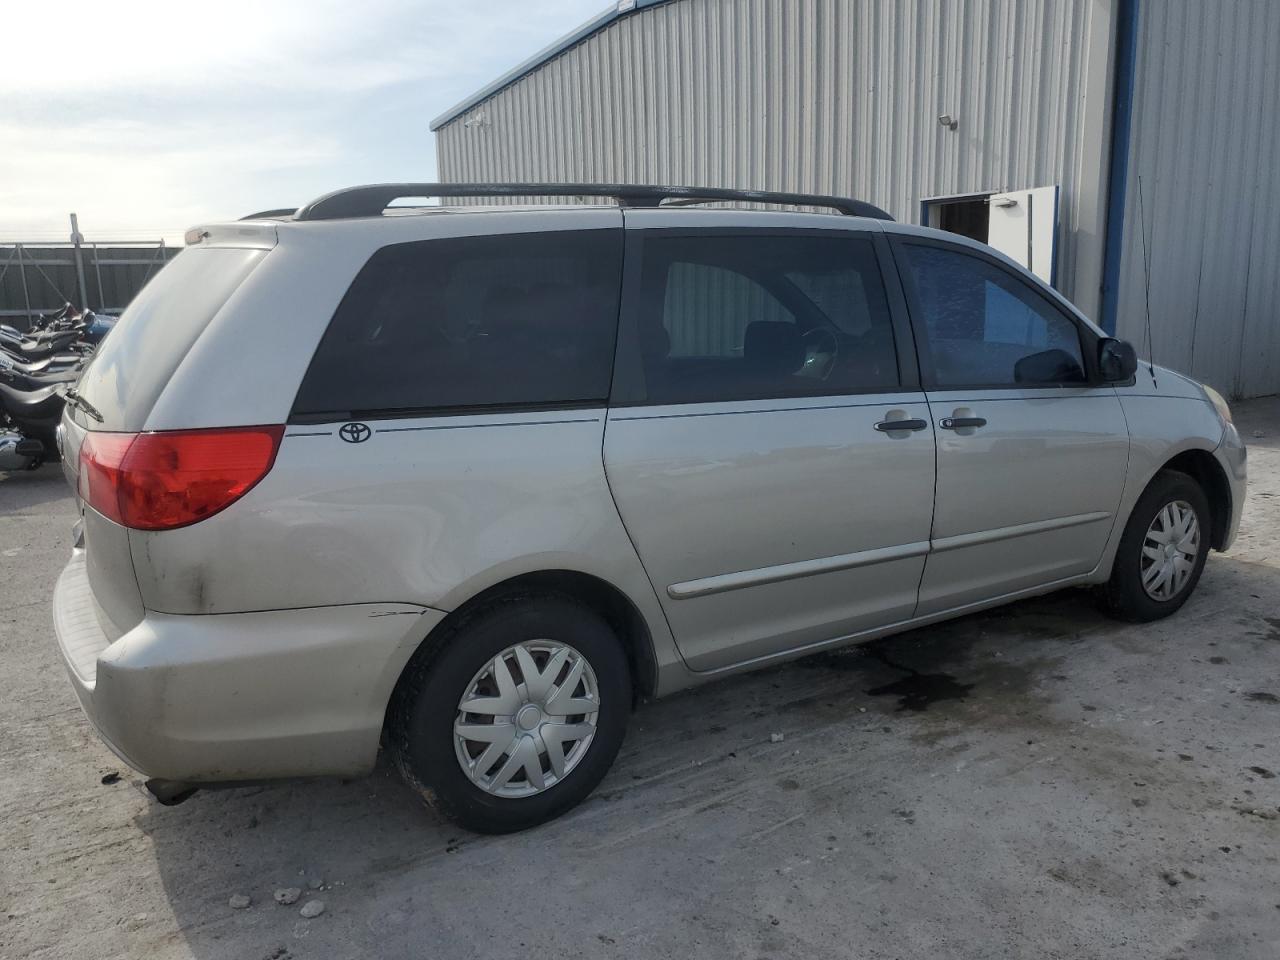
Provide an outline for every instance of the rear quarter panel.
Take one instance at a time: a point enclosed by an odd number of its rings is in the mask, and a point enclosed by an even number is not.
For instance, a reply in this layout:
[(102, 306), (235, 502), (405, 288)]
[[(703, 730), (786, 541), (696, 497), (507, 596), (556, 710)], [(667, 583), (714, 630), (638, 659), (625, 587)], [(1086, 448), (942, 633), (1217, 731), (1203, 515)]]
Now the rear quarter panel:
[(650, 627), (659, 667), (679, 661), (656, 597), (617, 514), (602, 468), (603, 409), (370, 421), (370, 439), (350, 444), (339, 438), (339, 424), (295, 425), (287, 429), (275, 466), (259, 485), (225, 511), (189, 528), (153, 533), (131, 532), (131, 544), (146, 608), (172, 614), (228, 613), (371, 602), (404, 602), (451, 610), (486, 588), (523, 573), (561, 569), (589, 573), (614, 585), (631, 599)]

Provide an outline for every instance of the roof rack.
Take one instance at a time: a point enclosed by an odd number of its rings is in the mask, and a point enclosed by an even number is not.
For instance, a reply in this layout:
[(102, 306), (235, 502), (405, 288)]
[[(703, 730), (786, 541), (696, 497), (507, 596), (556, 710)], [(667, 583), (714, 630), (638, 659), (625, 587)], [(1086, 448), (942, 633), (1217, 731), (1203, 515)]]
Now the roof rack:
[(352, 187), (327, 194), (299, 209), (294, 216), (295, 220), (306, 221), (378, 216), (396, 199), (426, 197), (524, 197), (529, 196), (608, 197), (627, 207), (658, 207), (666, 200), (678, 205), (729, 201), (831, 208), (845, 215), (893, 220), (884, 210), (864, 201), (834, 196), (704, 187), (592, 183), (394, 183)]

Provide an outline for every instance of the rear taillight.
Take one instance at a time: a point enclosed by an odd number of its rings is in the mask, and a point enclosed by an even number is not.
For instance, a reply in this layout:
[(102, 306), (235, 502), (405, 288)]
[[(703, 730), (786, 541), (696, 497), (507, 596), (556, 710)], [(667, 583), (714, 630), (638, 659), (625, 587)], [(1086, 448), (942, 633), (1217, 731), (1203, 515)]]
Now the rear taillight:
[(196, 523), (226, 508), (258, 483), (271, 470), (284, 429), (282, 425), (131, 434), (102, 432), (87, 433), (80, 449), (78, 485), (81, 498), (92, 508), (116, 523), (139, 530), (166, 530)]

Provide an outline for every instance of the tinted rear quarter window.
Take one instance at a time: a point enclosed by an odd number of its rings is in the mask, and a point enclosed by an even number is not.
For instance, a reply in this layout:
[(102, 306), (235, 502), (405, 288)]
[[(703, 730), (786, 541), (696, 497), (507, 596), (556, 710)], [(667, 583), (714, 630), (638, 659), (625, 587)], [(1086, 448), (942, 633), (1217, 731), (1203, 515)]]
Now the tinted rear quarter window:
[(594, 403), (608, 399), (616, 334), (622, 251), (622, 230), (610, 229), (439, 239), (391, 245), (378, 250), (358, 274), (338, 308), (309, 367), (295, 403), (294, 415), (311, 418)]
[(77, 388), (81, 395), (103, 415), (103, 422), (93, 429), (128, 431), (141, 430), (158, 397), (181, 362), (221, 307), (269, 252), (263, 249), (195, 246), (180, 253), (157, 273), (131, 302), (110, 334), (103, 340)]
[(843, 233), (829, 235), (756, 233), (655, 236), (645, 237), (637, 323), (646, 402), (655, 403), (723, 401), (860, 393), (896, 389), (900, 384), (891, 315), (872, 240)]

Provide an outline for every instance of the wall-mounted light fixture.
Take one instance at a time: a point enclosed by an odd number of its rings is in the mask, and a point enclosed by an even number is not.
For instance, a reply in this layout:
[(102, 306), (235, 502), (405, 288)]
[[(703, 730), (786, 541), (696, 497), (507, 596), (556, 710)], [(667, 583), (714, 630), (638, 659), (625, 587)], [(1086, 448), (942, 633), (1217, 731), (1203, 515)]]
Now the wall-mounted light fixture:
[(489, 126), (490, 122), (484, 114), (477, 114), (464, 121), (463, 127), (468, 129), (473, 128)]
[(958, 122), (951, 114), (943, 114), (938, 117), (938, 123), (945, 128), (954, 131), (958, 126)]

